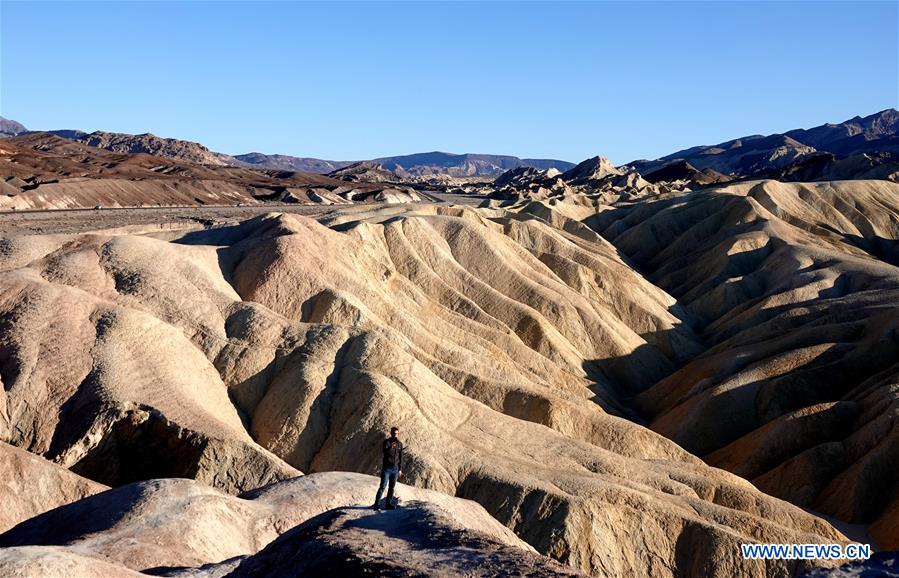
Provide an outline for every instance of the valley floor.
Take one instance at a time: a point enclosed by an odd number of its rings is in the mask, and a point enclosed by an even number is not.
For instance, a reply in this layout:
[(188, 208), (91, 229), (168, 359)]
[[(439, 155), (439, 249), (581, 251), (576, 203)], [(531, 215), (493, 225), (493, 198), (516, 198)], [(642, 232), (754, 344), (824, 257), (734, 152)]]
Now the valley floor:
[[(36, 210), (0, 211), (0, 234), (64, 234), (115, 230), (127, 228), (134, 231), (192, 228), (199, 225), (212, 226), (233, 223), (271, 212), (281, 212), (314, 217), (347, 210), (347, 206), (286, 203), (262, 203), (242, 206), (141, 207), (124, 208)], [(484, 197), (477, 195), (456, 194), (434, 191), (421, 194), (429, 202), (474, 206), (482, 202)]]

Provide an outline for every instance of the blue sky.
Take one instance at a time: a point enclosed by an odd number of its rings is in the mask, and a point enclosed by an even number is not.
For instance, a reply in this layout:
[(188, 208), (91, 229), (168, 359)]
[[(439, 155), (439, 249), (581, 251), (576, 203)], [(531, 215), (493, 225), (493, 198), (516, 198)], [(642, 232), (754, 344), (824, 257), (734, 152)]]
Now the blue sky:
[(897, 106), (897, 2), (458, 2), (353, 3), (261, 2), (2, 2), (0, 8), (0, 114), (34, 129), (72, 128), (154, 134), (200, 141), (215, 150), (234, 154), (253, 151), (335, 159), (359, 159), (432, 150), (492, 153), (580, 160), (600, 153), (618, 163), (661, 156), (687, 146), (712, 143), (747, 134), (775, 132), (833, 122)]

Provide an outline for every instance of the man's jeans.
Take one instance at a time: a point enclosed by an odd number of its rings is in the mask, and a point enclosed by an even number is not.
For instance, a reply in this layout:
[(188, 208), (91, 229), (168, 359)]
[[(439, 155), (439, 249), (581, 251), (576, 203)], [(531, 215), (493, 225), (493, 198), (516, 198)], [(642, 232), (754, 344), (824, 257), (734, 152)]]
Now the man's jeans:
[(398, 475), (398, 467), (386, 468), (382, 470), (380, 485), (376, 494), (375, 505), (380, 505), (380, 501), (386, 484), (388, 486), (387, 499), (387, 505), (388, 507), (392, 506), (392, 502), (394, 495), (394, 490)]

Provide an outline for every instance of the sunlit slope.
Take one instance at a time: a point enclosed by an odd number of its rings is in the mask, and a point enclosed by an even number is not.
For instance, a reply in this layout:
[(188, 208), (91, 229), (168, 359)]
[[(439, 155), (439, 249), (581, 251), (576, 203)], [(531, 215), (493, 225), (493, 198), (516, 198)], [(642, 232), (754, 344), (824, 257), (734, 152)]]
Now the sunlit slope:
[(899, 185), (883, 181), (853, 181), (807, 184), (786, 184), (765, 180), (605, 210), (586, 220), (635, 262), (652, 281), (678, 299), (694, 321), (693, 326), (709, 350), (638, 396), (639, 408), (652, 419), (650, 427), (713, 464), (750, 479), (761, 490), (852, 523), (873, 523), (872, 532), (883, 547), (898, 547), (899, 449), (897, 426), (897, 393), (899, 349)]
[[(828, 524), (785, 502), (766, 496), (738, 477), (709, 467), (665, 438), (635, 423), (630, 396), (653, 386), (702, 349), (673, 298), (631, 268), (616, 248), (568, 215), (544, 219), (501, 211), (395, 207), (382, 210), (349, 210), (323, 224), (303, 217), (272, 215), (227, 228), (193, 232), (176, 239), (99, 235), (15, 238), (3, 240), (2, 295), (3, 438), (110, 485), (171, 475), (197, 478), (228, 491), (245, 490), (304, 471), (343, 470), (375, 472), (379, 437), (392, 425), (400, 423), (408, 444), (408, 482), (475, 500), (537, 550), (600, 576), (786, 575), (802, 567), (795, 563), (748, 563), (739, 556), (740, 542), (817, 542), (843, 539)], [(158, 448), (149, 462), (129, 459), (135, 448)]]

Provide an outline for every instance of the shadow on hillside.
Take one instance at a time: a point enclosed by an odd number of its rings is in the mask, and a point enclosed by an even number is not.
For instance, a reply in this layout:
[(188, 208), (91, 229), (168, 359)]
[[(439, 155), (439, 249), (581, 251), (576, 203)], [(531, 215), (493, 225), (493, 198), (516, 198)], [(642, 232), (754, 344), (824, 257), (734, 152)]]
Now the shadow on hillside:
[[(582, 368), (592, 383), (589, 387), (595, 395), (590, 399), (608, 411), (611, 407), (617, 409), (620, 417), (645, 425), (648, 416), (638, 408), (634, 398), (706, 352), (706, 348), (684, 319), (678, 317), (682, 322), (670, 329), (641, 333), (640, 337), (645, 341), (627, 354), (586, 360), (582, 364)], [(679, 316), (684, 313), (675, 304), (668, 309)]]
[(234, 270), (252, 243), (266, 238), (270, 239), (291, 233), (282, 229), (282, 221), (276, 216), (266, 213), (241, 222), (236, 224), (191, 231), (171, 242), (186, 245), (198, 245), (216, 247), (217, 256), (219, 267), (226, 282), (236, 290), (234, 279)]
[(121, 520), (131, 513), (133, 506), (146, 496), (147, 488), (139, 484), (129, 484), (83, 498), (75, 503), (58, 507), (24, 521), (0, 536), (0, 548), (19, 546), (62, 546), (82, 537), (97, 532), (103, 532), (113, 527)]
[(885, 238), (878, 236), (868, 238), (857, 235), (846, 234), (831, 230), (836, 234), (847, 244), (857, 248), (877, 259), (885, 262), (891, 265), (899, 267), (899, 240)]

